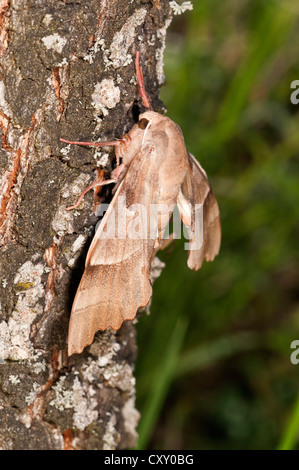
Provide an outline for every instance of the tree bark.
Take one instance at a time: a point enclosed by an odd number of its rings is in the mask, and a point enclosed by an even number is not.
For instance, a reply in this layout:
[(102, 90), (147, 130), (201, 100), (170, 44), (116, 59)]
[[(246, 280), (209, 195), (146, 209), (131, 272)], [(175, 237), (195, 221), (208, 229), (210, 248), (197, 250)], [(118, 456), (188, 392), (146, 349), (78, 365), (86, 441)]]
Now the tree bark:
[[(131, 129), (142, 106), (136, 83), (134, 64), (135, 52), (140, 50), (146, 89), (156, 111), (162, 107), (157, 98), (159, 87), (163, 81), (163, 54), (166, 30), (171, 20), (171, 10), (168, 0), (46, 0), (0, 0), (0, 124), (2, 131), (2, 147), (0, 151), (0, 238), (0, 448), (5, 449), (113, 449), (133, 447), (136, 442), (136, 427), (139, 415), (135, 407), (135, 382), (133, 371), (136, 354), (136, 333), (132, 322), (125, 323), (119, 332), (108, 331), (97, 334), (94, 343), (81, 354), (67, 358), (66, 349), (67, 330), (71, 306), (84, 266), (84, 260), (97, 220), (92, 211), (94, 194), (88, 193), (78, 210), (66, 211), (66, 207), (73, 204), (83, 189), (103, 171), (108, 173), (113, 166), (113, 150), (98, 150), (66, 145), (59, 142), (60, 136), (72, 140), (111, 140)], [(109, 191), (104, 189), (99, 196), (108, 199)]]

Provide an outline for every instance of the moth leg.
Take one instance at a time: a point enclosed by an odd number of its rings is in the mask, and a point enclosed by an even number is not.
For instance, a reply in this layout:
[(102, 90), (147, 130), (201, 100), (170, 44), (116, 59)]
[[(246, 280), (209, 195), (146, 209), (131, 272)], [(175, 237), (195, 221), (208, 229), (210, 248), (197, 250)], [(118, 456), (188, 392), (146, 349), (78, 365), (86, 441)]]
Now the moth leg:
[(131, 143), (131, 139), (129, 135), (128, 134), (124, 134), (118, 139), (119, 143), (119, 145), (116, 150), (115, 152), (116, 158), (116, 164), (118, 168), (120, 165), (120, 158), (123, 158), (124, 154), (125, 155), (127, 148), (130, 144)]
[(165, 249), (172, 243), (175, 238), (175, 234), (173, 233), (171, 233), (168, 238), (164, 239), (163, 239), (160, 241), (158, 249), (160, 250), (164, 250)]
[(79, 145), (86, 146), (99, 147), (112, 146), (116, 146), (120, 145), (120, 140), (108, 141), (92, 142), (72, 141), (67, 140), (62, 138), (58, 139), (62, 142), (69, 144)]
[(86, 193), (91, 189), (96, 187), (105, 185), (118, 182), (117, 181), (117, 179), (113, 178), (111, 179), (110, 179), (102, 181), (96, 181), (92, 183), (84, 189), (84, 190), (79, 197), (76, 203), (72, 206), (67, 207), (66, 210), (70, 210), (75, 209), (79, 205), (83, 198)]
[(120, 155), (124, 151), (126, 147), (131, 140), (129, 136), (125, 135), (120, 138), (113, 141), (91, 142), (71, 141), (61, 138), (60, 137), (60, 141), (70, 144), (89, 146), (98, 147), (110, 146), (114, 146), (119, 147), (119, 152), (116, 153), (117, 162), (117, 166), (111, 175), (113, 177), (105, 181), (99, 180), (94, 182), (87, 186), (81, 194), (78, 199), (76, 203), (72, 206), (67, 207), (66, 209), (69, 210), (75, 209), (79, 205), (83, 198), (86, 193), (91, 189), (96, 187), (105, 185), (117, 182), (120, 176), (125, 170), (125, 165), (120, 163)]
[(139, 64), (139, 51), (137, 51), (136, 54), (135, 64), (137, 80), (139, 89), (139, 93), (142, 99), (142, 102), (145, 107), (150, 110), (154, 110), (153, 109), (146, 93), (144, 83), (142, 68)]
[(117, 180), (121, 177), (120, 176), (126, 168), (126, 166), (122, 163), (123, 164), (118, 164), (118, 166), (112, 171), (111, 175), (113, 179)]

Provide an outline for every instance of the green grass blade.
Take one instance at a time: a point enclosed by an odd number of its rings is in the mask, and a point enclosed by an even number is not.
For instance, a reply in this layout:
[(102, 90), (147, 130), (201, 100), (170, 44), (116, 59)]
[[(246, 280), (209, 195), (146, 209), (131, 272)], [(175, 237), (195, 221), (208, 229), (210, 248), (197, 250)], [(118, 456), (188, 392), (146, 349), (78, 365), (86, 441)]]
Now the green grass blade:
[(148, 398), (142, 411), (142, 418), (139, 427), (139, 436), (137, 449), (141, 450), (146, 448), (166, 397), (172, 382), (176, 367), (178, 362), (178, 358), (185, 335), (187, 327), (187, 320), (180, 318), (177, 321), (168, 345), (165, 349), (165, 357), (157, 367), (152, 389), (148, 394)]
[(277, 7), (269, 2), (261, 10), (260, 18), (251, 34), (250, 46), (232, 80), (227, 93), (220, 107), (217, 122), (215, 127), (203, 137), (203, 143), (209, 147), (217, 145), (219, 146), (233, 136), (237, 124), (243, 109), (250, 95), (251, 90), (262, 68), (266, 64), (268, 60), (286, 40), (295, 23), (295, 18), (291, 11)]
[(257, 333), (243, 332), (236, 334), (227, 336), (216, 340), (206, 345), (200, 346), (186, 353), (181, 357), (175, 372), (175, 378), (182, 376), (191, 372), (200, 370), (204, 368), (212, 365), (222, 360), (244, 351), (249, 351), (256, 348), (260, 345), (259, 335)]
[(278, 447), (278, 450), (293, 450), (295, 446), (298, 441), (299, 433), (299, 393), (298, 395), (295, 404), (283, 435)]

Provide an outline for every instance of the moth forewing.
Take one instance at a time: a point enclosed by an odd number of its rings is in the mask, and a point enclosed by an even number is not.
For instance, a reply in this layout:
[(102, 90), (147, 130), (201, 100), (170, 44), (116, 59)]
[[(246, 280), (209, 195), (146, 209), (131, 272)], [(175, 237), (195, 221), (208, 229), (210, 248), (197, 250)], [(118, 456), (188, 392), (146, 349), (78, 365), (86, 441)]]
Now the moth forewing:
[[(106, 213), (95, 235), (87, 256), (86, 265), (73, 305), (69, 327), (68, 348), (69, 356), (75, 352), (79, 353), (93, 341), (94, 335), (97, 330), (104, 330), (108, 327), (118, 330), (124, 320), (132, 320), (136, 315), (138, 309), (147, 305), (152, 295), (152, 289), (150, 281), (150, 266), (155, 250), (155, 239), (149, 236), (150, 226), (140, 228), (144, 236), (135, 238), (130, 236), (129, 226), (132, 221), (131, 215), (136, 204), (142, 204), (149, 214), (151, 202), (158, 203), (159, 190), (157, 174), (155, 170), (155, 156), (147, 145), (135, 155), (130, 164), (123, 180), (118, 188)], [(104, 237), (104, 230), (112, 221), (116, 226), (115, 235), (111, 238)], [(118, 231), (119, 227), (115, 220), (120, 220), (124, 215), (125, 221), (125, 233)], [(126, 204), (119, 203), (123, 197)]]

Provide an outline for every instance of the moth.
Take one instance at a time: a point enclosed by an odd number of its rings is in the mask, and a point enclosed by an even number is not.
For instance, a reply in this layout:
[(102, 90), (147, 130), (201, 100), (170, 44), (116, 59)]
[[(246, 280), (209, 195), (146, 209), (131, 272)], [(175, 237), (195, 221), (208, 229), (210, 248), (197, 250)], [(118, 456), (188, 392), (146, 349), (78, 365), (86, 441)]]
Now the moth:
[[(163, 241), (162, 237), (176, 204), (189, 236), (188, 268), (198, 271), (204, 260), (211, 262), (220, 250), (221, 230), (219, 208), (205, 172), (198, 162), (186, 149), (182, 132), (177, 124), (167, 117), (153, 111), (145, 90), (142, 69), (139, 63), (139, 52), (137, 52), (135, 64), (139, 92), (147, 111), (139, 115), (139, 119), (129, 132), (115, 141), (103, 142), (78, 142), (59, 139), (64, 142), (73, 144), (99, 146), (114, 146), (117, 164), (109, 180), (92, 183), (82, 194), (73, 208), (77, 206), (86, 192), (93, 187), (105, 184), (115, 183), (113, 198), (94, 236), (87, 255), (84, 272), (73, 303), (69, 325), (68, 340), (68, 354), (81, 353), (84, 348), (92, 343), (97, 330), (113, 329), (118, 330), (124, 321), (135, 319), (138, 309), (146, 307), (152, 297), (152, 287), (150, 279), (150, 270), (152, 261)], [(198, 209), (200, 209), (202, 224), (198, 223)]]

